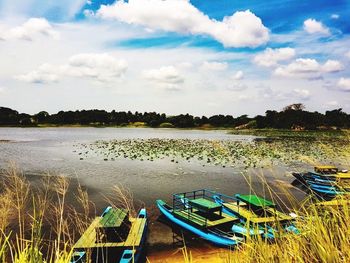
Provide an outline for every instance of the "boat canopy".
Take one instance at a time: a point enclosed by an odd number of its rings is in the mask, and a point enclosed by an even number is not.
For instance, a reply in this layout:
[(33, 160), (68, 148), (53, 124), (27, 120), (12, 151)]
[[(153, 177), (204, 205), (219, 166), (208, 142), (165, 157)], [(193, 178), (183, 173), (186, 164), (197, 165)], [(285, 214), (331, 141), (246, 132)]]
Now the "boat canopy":
[(236, 194), (235, 197), (239, 200), (257, 207), (271, 207), (276, 205), (274, 203), (270, 201), (255, 195), (246, 195)]

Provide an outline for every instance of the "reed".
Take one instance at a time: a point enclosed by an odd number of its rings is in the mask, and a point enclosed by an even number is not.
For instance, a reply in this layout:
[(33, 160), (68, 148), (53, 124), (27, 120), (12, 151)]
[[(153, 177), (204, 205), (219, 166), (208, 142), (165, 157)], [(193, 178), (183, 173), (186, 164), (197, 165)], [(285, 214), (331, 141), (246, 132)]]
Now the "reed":
[(52, 176), (48, 175), (41, 178), (38, 184), (34, 185), (28, 181), (21, 171), (18, 170), (14, 164), (10, 164), (9, 168), (1, 172), (0, 189), (0, 262), (13, 262), (18, 263), (31, 262), (35, 263), (48, 262), (69, 262), (72, 246), (76, 240), (86, 228), (89, 224), (91, 220), (91, 203), (88, 199), (87, 192), (82, 189), (80, 185), (74, 190), (79, 207), (68, 204), (66, 200), (70, 185), (70, 181), (67, 177), (61, 176)]
[[(321, 206), (318, 204), (319, 200), (312, 196), (306, 197), (302, 202), (298, 202), (290, 191), (290, 187), (283, 185), (271, 187), (266, 180), (263, 173), (256, 172), (253, 176), (260, 178), (261, 182), (263, 186), (262, 191), (266, 196), (270, 196), (275, 203), (279, 203), (282, 207), (286, 207), (289, 211), (297, 213), (298, 217), (295, 220), (294, 224), (299, 229), (300, 234), (285, 233), (272, 242), (259, 238), (249, 238), (233, 250), (227, 250), (224, 258), (220, 262), (238, 263), (254, 262), (258, 263), (267, 262), (282, 262), (286, 263), (309, 262), (322, 262), (326, 263), (331, 262), (337, 263), (350, 262), (350, 230), (349, 226), (350, 218), (350, 194), (337, 196), (338, 205), (332, 206)], [(350, 160), (350, 144), (345, 144), (336, 150), (329, 147), (325, 144), (319, 141), (319, 147), (326, 153), (333, 157), (334, 163), (337, 163), (344, 167), (349, 166)], [(319, 161), (304, 155), (301, 161), (314, 165), (320, 164)], [(257, 194), (251, 184), (251, 177), (243, 174), (253, 194)], [(184, 261), (188, 263), (187, 258), (184, 254)], [(186, 248), (188, 254), (191, 250), (190, 248)], [(349, 140), (349, 133), (347, 133), (347, 140)], [(191, 262), (196, 262), (194, 258)]]

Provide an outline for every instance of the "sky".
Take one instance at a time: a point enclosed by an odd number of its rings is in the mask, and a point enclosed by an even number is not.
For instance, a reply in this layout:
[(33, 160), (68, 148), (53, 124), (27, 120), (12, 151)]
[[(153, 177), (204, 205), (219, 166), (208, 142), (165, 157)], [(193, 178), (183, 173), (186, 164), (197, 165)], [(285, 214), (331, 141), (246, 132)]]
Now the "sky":
[(234, 116), (263, 114), (267, 110), (281, 110), (284, 106), (294, 103), (303, 103), (308, 111), (323, 111), (341, 108), (350, 114), (350, 0), (315, 0), (311, 1), (273, 0), (268, 1), (250, 0), (71, 0), (54, 1), (26, 0), (0, 0), (0, 106), (13, 108), (21, 112), (33, 114), (43, 110), (53, 113), (64, 110), (99, 109), (122, 111), (155, 111), (170, 115), (188, 113), (198, 116), (220, 114), (229, 114)]

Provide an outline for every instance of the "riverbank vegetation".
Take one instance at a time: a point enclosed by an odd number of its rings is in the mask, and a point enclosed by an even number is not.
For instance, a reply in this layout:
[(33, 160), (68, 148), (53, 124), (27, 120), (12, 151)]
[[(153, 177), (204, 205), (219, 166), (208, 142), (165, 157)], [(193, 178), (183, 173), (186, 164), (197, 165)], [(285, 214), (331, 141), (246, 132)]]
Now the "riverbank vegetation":
[(205, 129), (222, 128), (235, 128), (240, 129), (245, 128), (254, 129), (270, 128), (279, 129), (308, 130), (318, 130), (344, 128), (350, 128), (350, 115), (342, 111), (342, 109), (329, 110), (324, 113), (304, 111), (305, 107), (302, 103), (289, 105), (280, 111), (270, 110), (266, 111), (265, 115), (258, 115), (252, 118), (245, 115), (236, 117), (229, 115), (215, 115), (208, 117), (204, 116), (200, 117), (187, 114), (183, 114), (170, 116), (163, 113), (149, 112), (142, 113), (138, 112), (122, 111), (118, 112), (114, 110), (110, 112), (103, 110), (90, 110), (60, 111), (54, 115), (44, 111), (32, 115), (16, 111), (9, 108), (0, 107), (0, 126), (29, 126), (34, 127), (71, 126), (118, 127), (154, 127), (177, 128), (201, 128)]
[[(96, 214), (93, 204), (89, 201), (87, 193), (79, 184), (75, 184), (65, 177), (55, 176), (44, 176), (38, 182), (42, 185), (38, 188), (16, 169), (13, 167), (1, 173), (0, 190), (0, 229), (1, 233), (0, 242), (0, 262), (29, 263), (68, 263), (72, 247), (87, 227)], [(278, 238), (272, 243), (266, 240), (249, 238), (245, 242), (230, 250), (221, 250), (217, 254), (209, 253), (207, 259), (217, 262), (290, 262), (350, 262), (350, 231), (348, 224), (350, 217), (350, 207), (347, 201), (338, 206), (328, 207), (322, 207), (316, 204), (314, 200), (306, 199), (296, 207), (290, 210), (299, 214), (295, 221), (295, 226), (300, 230), (301, 235), (287, 234)], [(131, 195), (125, 194), (123, 189), (117, 188), (116, 193), (120, 195), (115, 204), (119, 206), (125, 204), (128, 209), (134, 210)], [(179, 257), (177, 262), (200, 262), (196, 255), (200, 255), (200, 258), (207, 258), (200, 253), (192, 254), (190, 246), (184, 248), (183, 258)], [(148, 258), (148, 262), (165, 262), (167, 258), (159, 258), (155, 252)], [(279, 189), (288, 198), (290, 203), (297, 203), (289, 193), (287, 189)], [(348, 196), (340, 196), (339, 200), (348, 200)], [(70, 193), (76, 197), (76, 201), (69, 197)], [(165, 255), (172, 256), (174, 252)], [(196, 242), (203, 242), (199, 238)], [(197, 245), (195, 250), (199, 249)], [(169, 262), (175, 262), (170, 259)], [(161, 256), (165, 256), (164, 252)]]
[[(35, 178), (29, 178), (17, 169), (13, 164), (9, 168), (0, 172), (0, 262), (5, 263), (9, 262), (18, 263), (66, 263), (70, 262), (73, 246), (90, 224), (96, 215), (95, 205), (89, 199), (88, 192), (75, 179), (71, 179), (65, 176), (39, 175)], [(115, 186), (111, 188), (112, 194), (106, 197), (106, 203), (127, 209), (131, 215), (136, 215), (132, 195), (129, 191), (121, 186)]]

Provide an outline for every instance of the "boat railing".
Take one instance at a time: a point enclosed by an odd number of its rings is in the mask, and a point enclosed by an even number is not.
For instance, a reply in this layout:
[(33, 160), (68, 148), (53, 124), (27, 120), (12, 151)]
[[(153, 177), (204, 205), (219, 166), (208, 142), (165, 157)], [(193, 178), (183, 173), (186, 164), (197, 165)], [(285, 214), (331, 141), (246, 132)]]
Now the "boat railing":
[(226, 202), (236, 202), (237, 200), (234, 196), (230, 196), (220, 193), (207, 189), (202, 189), (198, 190), (187, 192), (178, 193), (173, 195), (173, 199), (179, 199), (182, 201), (178, 203), (180, 204), (185, 202), (182, 200), (191, 200), (200, 198), (204, 198), (209, 200), (213, 200), (213, 196), (218, 196)]
[[(184, 212), (184, 213), (189, 221), (193, 221), (202, 223), (206, 227), (208, 224), (208, 218), (205, 216), (201, 216), (194, 212), (201, 208), (192, 204), (191, 200), (200, 199), (200, 198), (208, 200), (214, 202), (214, 197), (218, 197), (224, 201), (222, 202), (235, 202), (238, 200), (234, 197), (230, 196), (206, 189), (200, 189), (194, 191), (178, 193), (173, 195), (173, 210), (179, 212)], [(222, 211), (222, 207), (220, 213), (220, 215)]]

